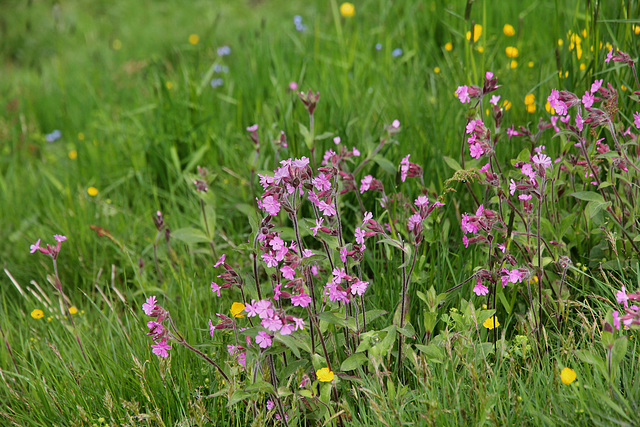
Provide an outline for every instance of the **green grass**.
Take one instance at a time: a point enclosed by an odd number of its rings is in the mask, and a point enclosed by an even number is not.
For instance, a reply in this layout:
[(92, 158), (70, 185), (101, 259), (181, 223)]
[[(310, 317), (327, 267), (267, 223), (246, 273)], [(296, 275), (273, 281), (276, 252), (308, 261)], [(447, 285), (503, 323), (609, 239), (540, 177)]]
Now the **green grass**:
[[(83, 2), (8, 2), (0, 22), (1, 47), (0, 113), (0, 258), (8, 274), (3, 273), (0, 322), (17, 367), (4, 344), (0, 357), (0, 414), (15, 425), (243, 425), (267, 423), (239, 403), (228, 408), (221, 377), (193, 353), (174, 347), (169, 363), (152, 355), (140, 306), (145, 296), (160, 295), (189, 342), (224, 364), (229, 335), (208, 336), (207, 320), (227, 311), (232, 299), (212, 297), (208, 284), (216, 278), (207, 246), (172, 240), (170, 254), (162, 243), (157, 250), (164, 280), (158, 280), (153, 258), (154, 214), (160, 208), (170, 229), (202, 228), (199, 197), (191, 184), (200, 164), (215, 175), (207, 198), (217, 252), (226, 253), (234, 266), (249, 267), (246, 249), (231, 246), (245, 242), (252, 231), (247, 216), (254, 203), (250, 178), (254, 147), (244, 128), (257, 122), (262, 145), (256, 171), (272, 171), (280, 158), (308, 155), (299, 124), (308, 126), (308, 115), (288, 84), (320, 92), (315, 134), (331, 132), (366, 155), (374, 149), (386, 125), (399, 118), (403, 130), (382, 154), (395, 165), (407, 154), (424, 168), (425, 185), (438, 195), (453, 172), (442, 156), (458, 159), (466, 111), (452, 94), (460, 84), (478, 84), (488, 69), (499, 77), (501, 101), (510, 100), (504, 123), (531, 124), (548, 115), (544, 105), (552, 87), (584, 93), (595, 77), (634, 89), (630, 70), (617, 65), (605, 76), (599, 42), (610, 43), (638, 58), (640, 35), (633, 34), (639, 3), (600, 5), (599, 20), (580, 2), (475, 2), (466, 20), (464, 2), (373, 1), (357, 3), (354, 19), (341, 18), (335, 1), (292, 2), (277, 0), (233, 2)], [(339, 404), (352, 425), (453, 424), (636, 424), (640, 395), (637, 339), (630, 340), (616, 385), (622, 392), (608, 394), (613, 381), (574, 355), (577, 348), (604, 356), (600, 341), (601, 320), (612, 306), (590, 295), (615, 302), (616, 278), (632, 289), (640, 287), (640, 274), (632, 268), (613, 273), (575, 268), (569, 273), (570, 317), (558, 331), (550, 320), (547, 352), (537, 361), (532, 355), (499, 360), (479, 357), (469, 347), (489, 340), (486, 332), (450, 325), (451, 335), (444, 340), (445, 359), (409, 354), (404, 384), (386, 374), (364, 375)], [(458, 182), (421, 254), (410, 290), (412, 323), (423, 333), (424, 307), (415, 294), (434, 287), (439, 294), (466, 279), (486, 255), (462, 250), (459, 216), (473, 205), (464, 185)], [(367, 295), (367, 307), (389, 311), (374, 325), (378, 329), (390, 324), (400, 293), (398, 277), (389, 276), (385, 250), (374, 244), (366, 259), (365, 273), (376, 280)], [(88, 357), (84, 360), (50, 278), (54, 270), (47, 257), (27, 251), (38, 238), (51, 242), (53, 233), (67, 235), (58, 263), (64, 290), (81, 312), (74, 318)], [(498, 345), (508, 348), (517, 334), (531, 333), (525, 298), (520, 298)], [(590, 251), (598, 242), (577, 236), (573, 262), (598, 267)], [(569, 47), (567, 32), (580, 33), (587, 30), (580, 61)], [(375, 163), (366, 169), (393, 188), (396, 176)], [(458, 308), (468, 293), (449, 293), (439, 314)], [(578, 371), (578, 381), (568, 387), (560, 383), (559, 370), (566, 365)], [(527, 144), (514, 140), (499, 153), (505, 160), (515, 157)], [(481, 39), (470, 45), (464, 36), (474, 22), (483, 26)], [(289, 148), (278, 155), (270, 143), (286, 132)], [(356, 199), (347, 199), (345, 218), (357, 219)], [(509, 45), (519, 50), (515, 69), (504, 53)], [(526, 113), (524, 97), (534, 93), (536, 113)], [(621, 95), (621, 112), (635, 111), (631, 100)], [(307, 32), (297, 32), (292, 18), (301, 14)], [(516, 36), (507, 38), (501, 29), (506, 22), (516, 27)], [(63, 137), (50, 144), (44, 136), (57, 128)], [(545, 142), (552, 157), (561, 151), (550, 137)], [(330, 137), (320, 142), (317, 152), (334, 147)], [(91, 225), (108, 229), (112, 239), (96, 234)], [(35, 307), (46, 311), (43, 320), (29, 316)], [(227, 44), (231, 55), (219, 57), (215, 49)], [(210, 87), (214, 76), (225, 80), (221, 88)], [(214, 65), (227, 66), (230, 73), (214, 73)], [(200, 36), (197, 45), (188, 43), (191, 33)], [(86, 192), (91, 185), (99, 190), (94, 198)], [(366, 206), (379, 205), (371, 195)]]

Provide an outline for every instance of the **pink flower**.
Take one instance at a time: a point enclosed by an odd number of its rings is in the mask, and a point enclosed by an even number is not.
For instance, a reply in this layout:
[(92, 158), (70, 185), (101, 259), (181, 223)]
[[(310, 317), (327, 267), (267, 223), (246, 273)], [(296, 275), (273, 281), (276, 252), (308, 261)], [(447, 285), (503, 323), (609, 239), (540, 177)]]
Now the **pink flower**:
[(465, 86), (459, 86), (456, 90), (455, 92), (456, 98), (457, 96), (461, 103), (466, 103), (470, 102), (470, 98), (468, 94), (468, 86), (464, 85)]
[(550, 167), (552, 163), (552, 161), (550, 157), (544, 154), (537, 154), (532, 157), (532, 160), (535, 165), (540, 167), (540, 166), (546, 169)]
[(346, 247), (342, 247), (341, 249), (340, 247), (340, 258), (344, 265), (346, 263), (347, 259), (347, 251)]
[(341, 140), (340, 136), (337, 136), (333, 138), (333, 141), (335, 145), (336, 145), (340, 144)]
[(54, 239), (58, 242), (62, 242), (67, 240), (67, 237), (62, 235), (56, 235), (58, 234), (54, 235)]
[(361, 181), (360, 192), (361, 194), (368, 190), (370, 187), (373, 180), (373, 179), (372, 175), (366, 175)]
[(280, 210), (280, 202), (277, 200), (272, 196), (267, 196), (262, 202), (263, 209), (264, 209), (268, 212), (270, 216), (276, 216)]
[(480, 173), (485, 173), (489, 170), (490, 166), (490, 163), (485, 164), (483, 167), (482, 166), (479, 170)]
[(336, 215), (335, 205), (333, 203), (329, 204), (322, 200), (316, 206), (322, 211), (323, 215), (327, 216), (331, 216)]
[(294, 325), (290, 323), (286, 323), (281, 327), (280, 331), (279, 331), (281, 335), (290, 335), (295, 329), (295, 325)]
[(312, 182), (315, 188), (319, 191), (326, 191), (330, 190), (331, 186), (331, 182), (327, 179), (328, 174), (320, 174), (312, 180)]
[(151, 316), (156, 304), (156, 297), (154, 296), (150, 296), (142, 306), (143, 311), (144, 311), (147, 316)]
[(225, 263), (226, 255), (227, 254), (223, 254), (215, 264), (214, 263), (214, 268), (219, 266)]
[[(601, 80), (595, 80), (590, 89), (591, 94), (593, 94), (597, 92), (601, 86), (603, 82), (603, 79), (599, 79)], [(583, 102), (584, 104), (584, 101)]]
[(615, 328), (619, 330), (621, 326), (620, 322), (619, 313), (617, 310), (615, 312), (614, 310), (612, 314), (613, 318), (613, 323)]
[(291, 81), (288, 86), (291, 91), (296, 91), (298, 89), (298, 85), (297, 82), (293, 81)]
[(166, 351), (171, 349), (171, 346), (167, 344), (166, 339), (167, 338), (163, 338), (160, 342), (155, 341), (155, 345), (151, 345), (153, 353), (160, 357), (168, 357), (168, 352)]
[(582, 98), (582, 102), (584, 106), (584, 107), (589, 108), (592, 106), (595, 100), (595, 97), (587, 91), (585, 91), (585, 94)]
[(245, 129), (249, 132), (254, 132), (258, 130), (258, 124), (254, 124), (254, 125), (248, 127)]
[(620, 304), (624, 304), (625, 307), (628, 307), (628, 297), (627, 295), (625, 286), (622, 286), (620, 291), (616, 293), (616, 298), (618, 303)]
[[(271, 301), (264, 299), (253, 304), (253, 311), (262, 319), (267, 318), (272, 316), (274, 312), (271, 306)], [(245, 312), (250, 313), (245, 308)]]
[(280, 270), (285, 278), (290, 279), (288, 280), (293, 280), (295, 275), (295, 270), (289, 266), (283, 266)]
[(30, 253), (34, 253), (41, 247), (39, 247), (41, 240), (42, 239), (38, 239), (36, 243), (30, 246)]
[(407, 178), (410, 166), (410, 164), (409, 159), (410, 155), (408, 155), (402, 159), (400, 168), (401, 170), (401, 181), (405, 183), (406, 178)]
[(480, 279), (481, 278), (477, 278), (477, 282), (473, 289), (473, 291), (476, 295), (480, 296), (481, 295), (486, 295), (490, 292), (487, 286), (483, 285)]
[(365, 231), (363, 230), (359, 227), (357, 227), (355, 231), (355, 234), (356, 242), (361, 245), (364, 244)]
[(521, 171), (523, 174), (531, 179), (535, 179), (536, 175), (536, 174), (533, 170), (531, 165), (527, 163), (528, 164), (523, 165)]
[(467, 247), (468, 249), (469, 241), (469, 240), (465, 233), (462, 239), (463, 243), (466, 249)]
[(221, 292), (220, 294), (222, 288), (215, 282), (212, 282), (211, 284), (211, 288), (212, 292), (216, 293), (219, 298), (221, 296)]
[(575, 119), (576, 123), (576, 127), (581, 131), (583, 130), (583, 124), (584, 122), (579, 112), (578, 112)]
[(352, 151), (353, 155), (353, 156), (358, 157), (361, 155), (361, 154), (357, 148), (353, 147)]
[(561, 115), (565, 115), (567, 112), (567, 106), (564, 102), (559, 100), (559, 93), (557, 89), (553, 89), (550, 96), (546, 100), (550, 102), (550, 107), (554, 109), (557, 114)]
[(613, 56), (613, 48), (611, 48), (607, 55), (606, 60), (605, 58), (605, 63), (609, 63), (611, 60)]
[(415, 230), (416, 226), (422, 223), (422, 218), (419, 213), (414, 213), (416, 214), (411, 215), (408, 220), (407, 227), (411, 230)]
[(531, 199), (533, 197), (529, 194), (522, 194), (518, 196), (519, 200), (523, 201), (527, 201)]
[(477, 159), (481, 157), (484, 152), (480, 143), (475, 143), (470, 146), (470, 156)]
[(272, 344), (272, 339), (271, 335), (270, 335), (264, 331), (259, 331), (257, 336), (255, 338), (256, 343), (258, 344), (260, 348), (267, 348), (271, 346)]
[(498, 103), (501, 97), (500, 95), (496, 95), (492, 96), (489, 102), (492, 104), (497, 106)]
[(634, 124), (636, 127), (636, 128), (640, 129), (640, 112), (635, 112), (633, 118), (634, 116)]
[(492, 72), (488, 71), (485, 73), (485, 77), (487, 80), (491, 80), (493, 78), (494, 74)]
[(292, 295), (291, 300), (291, 301), (294, 306), (307, 307), (311, 302), (311, 297), (305, 293), (301, 293), (300, 295)]
[(414, 200), (414, 204), (418, 207), (420, 207), (427, 206), (429, 201), (428, 197), (426, 196), (419, 196), (418, 198)]
[(483, 124), (481, 120), (472, 120), (468, 122), (466, 126), (466, 133), (469, 134), (473, 133), (475, 129), (476, 125), (476, 123), (481, 124)]
[(512, 136), (519, 136), (519, 135), (518, 131), (514, 130), (514, 126), (513, 124), (511, 128), (507, 128), (507, 134), (509, 138), (510, 140)]
[(280, 296), (282, 293), (280, 290), (282, 283), (278, 283), (274, 288), (274, 300), (279, 300)]
[(396, 119), (392, 122), (392, 125), (391, 123), (392, 128), (397, 129), (400, 127), (400, 121)]
[(351, 286), (351, 291), (352, 295), (356, 295), (360, 296), (364, 294), (364, 293), (367, 289), (369, 285), (369, 282), (362, 281), (358, 280), (352, 285)]
[(262, 319), (261, 324), (264, 328), (270, 331), (274, 332), (278, 331), (282, 328), (283, 324), (281, 318), (276, 316), (277, 317), (267, 317)]
[(320, 220), (316, 219), (316, 226), (311, 228), (311, 229), (313, 232), (313, 236), (316, 237), (317, 235), (317, 233), (321, 227), (322, 224), (324, 220), (324, 218), (323, 218), (318, 219)]
[(367, 224), (370, 219), (372, 219), (373, 215), (371, 212), (365, 212), (362, 224), (362, 228), (363, 227)]
[(517, 185), (513, 179), (511, 179), (510, 182), (509, 190), (511, 195), (515, 195), (514, 194), (517, 188)]

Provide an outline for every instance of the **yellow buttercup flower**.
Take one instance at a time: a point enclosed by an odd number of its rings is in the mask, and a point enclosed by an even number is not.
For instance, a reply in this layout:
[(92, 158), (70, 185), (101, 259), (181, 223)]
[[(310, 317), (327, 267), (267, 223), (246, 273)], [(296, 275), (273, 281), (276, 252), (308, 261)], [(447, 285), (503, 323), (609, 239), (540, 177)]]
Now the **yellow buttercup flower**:
[(76, 307), (75, 306), (71, 306), (69, 309), (70, 314), (72, 314), (72, 315), (77, 313), (78, 311)]
[(510, 109), (512, 105), (510, 101), (506, 100), (504, 100), (502, 105), (505, 111)]
[(510, 64), (510, 68), (513, 69), (514, 69), (518, 66), (518, 62), (516, 60), (512, 60)]
[(510, 37), (515, 35), (515, 30), (513, 26), (509, 24), (505, 24), (503, 28), (503, 32), (506, 36)]
[(558, 39), (558, 46), (561, 46), (559, 47), (563, 46), (564, 41), (562, 39)]
[(243, 318), (245, 316), (241, 314), (244, 310), (246, 306), (242, 303), (238, 302), (234, 302), (231, 307), (230, 311), (233, 317), (239, 318)]
[(189, 43), (193, 45), (194, 45), (198, 44), (199, 40), (199, 36), (196, 34), (191, 34), (188, 39)]
[(453, 46), (451, 42), (447, 42), (444, 47), (446, 51), (451, 51), (453, 48)]
[(318, 378), (321, 382), (331, 382), (334, 378), (334, 373), (327, 367), (320, 369), (316, 371), (316, 374)]
[(533, 61), (529, 61), (528, 63), (528, 67), (531, 68), (534, 66), (534, 62)]
[(533, 94), (527, 94), (524, 101), (525, 103), (525, 105), (530, 105), (534, 103), (535, 99), (535, 95)]
[(582, 69), (582, 71), (586, 69), (586, 64), (582, 63), (581, 62), (579, 67), (581, 71)]
[(561, 372), (560, 374), (562, 382), (567, 385), (571, 384), (576, 378), (577, 376), (575, 371), (567, 367), (565, 367)]
[(348, 2), (345, 2), (340, 5), (340, 12), (342, 16), (346, 18), (350, 18), (354, 16), (355, 14), (355, 8), (353, 4)]
[(174, 86), (173, 82), (169, 81), (168, 80), (165, 84), (165, 87), (168, 89), (166, 90), (171, 90)]
[(94, 187), (89, 187), (87, 190), (87, 192), (90, 196), (95, 197), (98, 193), (98, 189)]
[[(473, 42), (477, 42), (480, 37), (482, 33), (482, 26), (478, 24), (475, 24), (473, 30), (474, 34), (473, 35)], [(471, 31), (467, 31), (466, 36), (467, 40), (471, 40)]]
[(438, 74), (441, 71), (439, 67), (435, 67), (434, 69), (434, 73)]
[(491, 316), (493, 317), (488, 318), (483, 324), (484, 327), (490, 330), (494, 329), (494, 327), (496, 327), (500, 326), (500, 324), (495, 316)]
[(35, 319), (39, 319), (45, 316), (42, 310), (38, 309), (34, 309), (31, 313), (31, 316)]
[(639, 35), (640, 33), (640, 26), (638, 25), (632, 25), (632, 29), (635, 35)]
[(507, 57), (512, 58), (517, 58), (519, 53), (517, 48), (516, 47), (508, 46), (505, 51), (506, 51), (506, 53)]
[(68, 157), (73, 160), (77, 158), (78, 154), (76, 150), (72, 150), (68, 153)]
[(536, 107), (535, 104), (528, 104), (526, 108), (528, 113), (534, 113), (536, 111)]

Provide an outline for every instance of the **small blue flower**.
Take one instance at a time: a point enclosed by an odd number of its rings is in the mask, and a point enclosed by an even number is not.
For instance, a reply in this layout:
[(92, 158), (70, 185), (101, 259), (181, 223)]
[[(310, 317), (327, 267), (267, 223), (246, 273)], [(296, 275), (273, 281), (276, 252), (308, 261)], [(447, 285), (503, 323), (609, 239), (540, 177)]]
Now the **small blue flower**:
[(303, 24), (296, 24), (296, 30), (299, 32), (305, 32), (307, 28), (307, 26)]
[(375, 49), (379, 51), (381, 50), (383, 46), (382, 45), (381, 43), (377, 43), (375, 46)]
[(293, 21), (296, 26), (302, 24), (302, 17), (300, 15), (296, 15), (293, 17)]
[(56, 129), (52, 132), (48, 134), (45, 135), (45, 138), (47, 142), (53, 142), (61, 138), (61, 131)]
[(217, 73), (225, 73), (225, 74), (229, 72), (229, 67), (225, 65), (217, 64), (215, 65), (214, 66), (214, 72)]
[(231, 51), (230, 47), (225, 45), (218, 48), (217, 47), (217, 52), (218, 56), (226, 56), (230, 54), (231, 52)]
[(216, 78), (211, 80), (211, 84), (212, 88), (216, 88), (222, 86), (224, 83), (223, 79), (219, 78)]
[(403, 50), (401, 48), (397, 48), (392, 51), (392, 56), (394, 57), (398, 57), (402, 55), (403, 54)]

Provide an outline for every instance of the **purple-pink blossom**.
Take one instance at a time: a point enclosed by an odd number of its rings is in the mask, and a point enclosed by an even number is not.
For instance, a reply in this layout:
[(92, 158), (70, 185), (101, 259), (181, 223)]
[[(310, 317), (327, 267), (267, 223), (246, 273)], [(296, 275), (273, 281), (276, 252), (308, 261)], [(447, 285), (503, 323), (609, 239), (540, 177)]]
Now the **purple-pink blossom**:
[(223, 254), (219, 259), (214, 265), (214, 268), (219, 266), (225, 263), (226, 258), (226, 254)]
[(263, 209), (264, 209), (268, 212), (270, 216), (276, 216), (280, 210), (280, 202), (272, 196), (268, 196), (263, 199), (262, 204)]
[(331, 216), (336, 215), (336, 211), (334, 203), (328, 203), (321, 199), (317, 205), (318, 209), (320, 209), (325, 216)]
[(311, 302), (311, 297), (305, 293), (302, 293), (298, 295), (292, 295), (291, 298), (291, 302), (294, 306), (307, 307)]
[(280, 270), (284, 277), (290, 280), (293, 280), (295, 276), (295, 270), (289, 266), (283, 266)]
[(477, 280), (476, 284), (473, 289), (474, 293), (479, 296), (483, 295), (487, 295), (489, 292), (489, 290), (487, 286), (483, 285), (479, 277)]
[(153, 343), (151, 346), (153, 350), (151, 351), (155, 354), (160, 357), (168, 357), (168, 352), (166, 351), (171, 349), (171, 346), (166, 342), (166, 338), (164, 338), (159, 342), (155, 341), (155, 346)]
[(156, 304), (156, 297), (154, 296), (150, 296), (142, 306), (142, 308), (144, 312), (147, 316), (151, 316)]
[(455, 92), (456, 97), (459, 99), (461, 103), (466, 103), (470, 102), (470, 98), (468, 92), (468, 86), (464, 85), (458, 87)]
[(634, 124), (636, 127), (636, 128), (640, 129), (640, 112), (635, 112), (633, 116), (634, 118)]
[(591, 108), (595, 100), (595, 98), (592, 93), (589, 93), (589, 91), (585, 91), (585, 93), (582, 98), (582, 102), (585, 108)]
[(359, 227), (357, 227), (355, 231), (355, 238), (357, 243), (361, 245), (364, 244), (365, 231), (363, 230)]
[(221, 292), (220, 294), (222, 288), (215, 282), (212, 282), (211, 285), (211, 290), (219, 297), (221, 296)]
[(605, 60), (605, 63), (609, 63), (611, 60), (613, 56), (613, 48), (611, 48), (609, 52), (608, 51), (607, 56)]
[(372, 183), (373, 179), (372, 175), (366, 175), (361, 181), (360, 192), (361, 194), (368, 190), (369, 190), (370, 187)]
[(590, 89), (591, 94), (593, 94), (597, 92), (600, 88), (603, 82), (603, 79), (599, 79), (601, 80), (595, 80)]
[(30, 253), (34, 253), (40, 248), (39, 244), (40, 246), (41, 239), (38, 239), (36, 243), (30, 246)]
[(259, 331), (256, 337), (255, 338), (256, 343), (258, 344), (260, 348), (267, 348), (271, 346), (272, 344), (272, 337), (267, 332), (263, 331)]
[(369, 282), (359, 280), (352, 284), (351, 287), (351, 291), (352, 295), (356, 295), (360, 296), (364, 294), (364, 293), (367, 289), (369, 285)]

